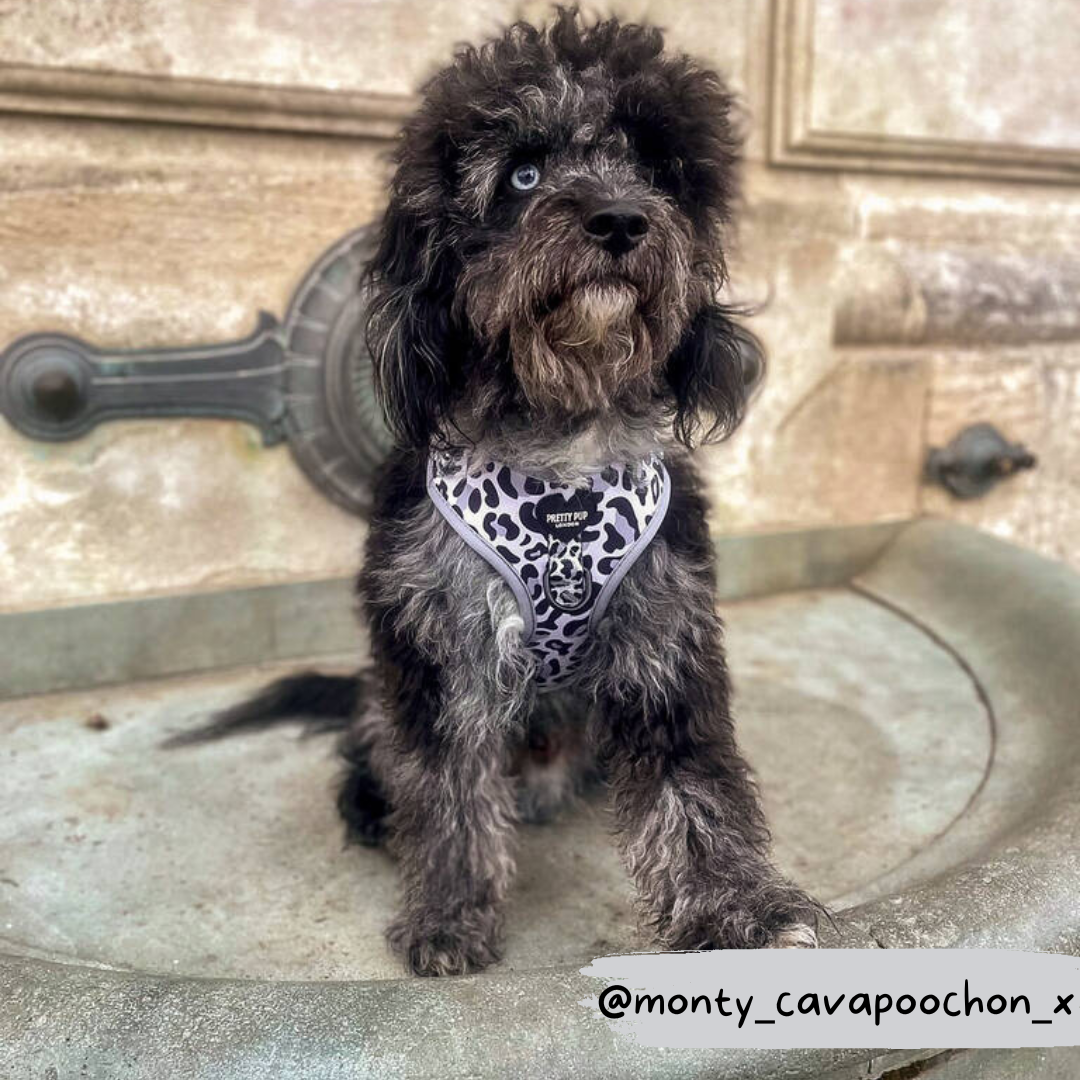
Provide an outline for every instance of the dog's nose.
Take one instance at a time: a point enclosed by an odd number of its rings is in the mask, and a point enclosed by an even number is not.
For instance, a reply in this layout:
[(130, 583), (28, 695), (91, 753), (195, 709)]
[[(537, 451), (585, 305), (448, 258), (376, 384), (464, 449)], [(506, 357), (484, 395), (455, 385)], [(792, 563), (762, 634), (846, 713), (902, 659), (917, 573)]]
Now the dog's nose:
[(629, 251), (640, 243), (649, 230), (649, 219), (636, 205), (626, 202), (611, 202), (602, 206), (592, 208), (584, 215), (583, 224), (586, 233), (610, 253), (617, 256)]

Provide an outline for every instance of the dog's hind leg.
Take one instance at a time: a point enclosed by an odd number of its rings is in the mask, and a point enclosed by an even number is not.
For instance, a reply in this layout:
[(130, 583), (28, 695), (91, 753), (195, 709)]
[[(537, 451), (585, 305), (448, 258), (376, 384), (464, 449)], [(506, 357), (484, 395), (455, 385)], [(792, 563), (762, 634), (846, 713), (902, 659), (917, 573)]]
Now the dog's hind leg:
[(384, 777), (391, 763), (391, 753), (388, 743), (391, 729), (380, 703), (371, 700), (338, 741), (338, 752), (346, 764), (337, 798), (338, 810), (345, 824), (347, 841), (367, 846), (377, 846), (385, 840), (388, 832), (387, 821), (391, 809)]

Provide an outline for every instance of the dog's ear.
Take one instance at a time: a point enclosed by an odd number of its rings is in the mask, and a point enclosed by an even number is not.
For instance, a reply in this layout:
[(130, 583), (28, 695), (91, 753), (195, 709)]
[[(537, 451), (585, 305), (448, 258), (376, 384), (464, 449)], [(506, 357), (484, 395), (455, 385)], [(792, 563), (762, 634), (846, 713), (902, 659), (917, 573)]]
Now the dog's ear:
[(762, 346), (755, 336), (735, 321), (731, 311), (719, 304), (709, 304), (696, 315), (666, 365), (665, 375), (674, 404), (673, 430), (678, 441), (690, 448), (701, 442), (719, 441), (734, 431), (742, 420), (750, 393), (763, 378), (765, 363)]
[(367, 266), (368, 305), (366, 339), (374, 370), (376, 391), (387, 423), (401, 446), (424, 447), (440, 431), (449, 409), (459, 351), (451, 323), (456, 268), (452, 254), (440, 248), (431, 230), (395, 197), (383, 217), (376, 251)]

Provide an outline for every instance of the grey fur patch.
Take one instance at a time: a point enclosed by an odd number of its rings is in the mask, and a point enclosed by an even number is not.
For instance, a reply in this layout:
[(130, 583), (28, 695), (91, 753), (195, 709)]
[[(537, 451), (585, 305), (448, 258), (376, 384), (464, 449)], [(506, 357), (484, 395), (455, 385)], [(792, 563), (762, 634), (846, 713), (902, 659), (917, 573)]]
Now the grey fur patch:
[(462, 541), (429, 500), (424, 499), (403, 523), (390, 556), (380, 565), (369, 569), (368, 580), (373, 600), (396, 608), (396, 631), (413, 641), (417, 649), (444, 670), (446, 706), (438, 723), (456, 739), (479, 744), (495, 734), (504, 735), (523, 723), (535, 694), (533, 682), (536, 661), (520, 641), (524, 625), (516, 599), (500, 576)]
[[(620, 702), (641, 695), (644, 710), (665, 710), (683, 691), (683, 673), (687, 671), (701, 678), (709, 677), (703, 662), (709, 651), (703, 646), (722, 637), (722, 623), (715, 609), (715, 599), (707, 565), (692, 563), (675, 555), (661, 538), (650, 546), (621, 584), (607, 615), (596, 629), (597, 644), (582, 675), (582, 684), (591, 697), (605, 696)], [(673, 666), (672, 656), (680, 656), (682, 667)]]

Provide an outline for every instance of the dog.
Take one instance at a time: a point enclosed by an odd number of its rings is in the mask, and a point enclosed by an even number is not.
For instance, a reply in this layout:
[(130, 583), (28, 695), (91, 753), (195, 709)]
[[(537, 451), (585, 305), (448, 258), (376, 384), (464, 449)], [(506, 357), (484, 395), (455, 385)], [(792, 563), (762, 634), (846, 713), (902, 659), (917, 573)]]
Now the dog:
[(666, 52), (660, 29), (610, 18), (589, 22), (574, 9), (556, 8), (547, 26), (516, 23), (485, 45), (464, 47), (427, 84), (397, 146), (389, 200), (367, 275), (367, 337), (379, 399), (396, 444), (378, 479), (358, 591), (370, 631), (373, 666), (352, 677), (305, 674), (287, 678), (179, 741), (207, 738), (300, 716), (339, 735), (346, 770), (337, 803), (353, 840), (389, 844), (400, 864), (404, 901), (386, 936), (410, 972), (431, 977), (479, 971), (498, 959), (517, 821), (547, 819), (593, 775), (609, 786), (621, 851), (657, 943), (671, 950), (814, 946), (820, 907), (770, 862), (768, 833), (751, 773), (735, 743), (706, 503), (689, 451), (734, 429), (743, 415), (759, 344), (716, 297), (727, 276), (723, 249), (736, 198), (740, 144), (732, 97), (720, 76), (685, 55)]

